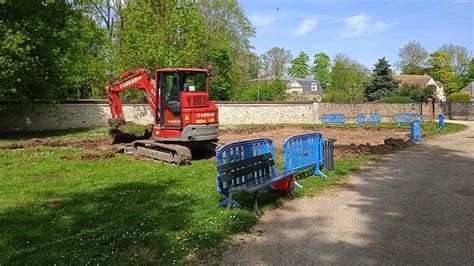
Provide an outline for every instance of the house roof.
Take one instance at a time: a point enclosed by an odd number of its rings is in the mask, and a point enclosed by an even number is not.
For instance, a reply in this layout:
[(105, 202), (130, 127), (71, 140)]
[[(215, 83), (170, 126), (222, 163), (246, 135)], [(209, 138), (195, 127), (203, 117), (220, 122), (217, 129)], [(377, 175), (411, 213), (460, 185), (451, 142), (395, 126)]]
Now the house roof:
[[(428, 75), (394, 75), (395, 80), (396, 80), (403, 84), (414, 85), (418, 86), (422, 88), (426, 87), (428, 83), (431, 79), (432, 77)], [(440, 86), (440, 83), (437, 82), (438, 86)]]
[[(296, 81), (300, 84), (304, 92), (307, 93), (320, 94), (324, 93), (319, 81), (315, 80), (310, 77), (304, 78), (300, 78), (289, 76), (283, 76), (279, 77), (275, 76), (266, 76), (268, 77), (263, 77), (259, 79), (253, 79), (248, 81), (251, 82), (255, 82), (261, 80), (272, 80), (279, 79), (286, 83), (287, 85), (291, 82)], [(313, 83), (316, 83), (317, 88), (316, 92), (311, 89)]]
[(248, 81), (268, 80), (272, 80), (279, 79), (285, 82), (295, 81), (308, 82), (320, 82), (309, 77), (305, 78), (301, 78), (289, 76), (279, 76), (281, 77), (273, 76), (274, 75), (270, 76), (263, 77), (259, 79), (253, 79)]
[(471, 97), (472, 98), (474, 98), (474, 82), (471, 82), (462, 89), (461, 88), (460, 92), (468, 93)]

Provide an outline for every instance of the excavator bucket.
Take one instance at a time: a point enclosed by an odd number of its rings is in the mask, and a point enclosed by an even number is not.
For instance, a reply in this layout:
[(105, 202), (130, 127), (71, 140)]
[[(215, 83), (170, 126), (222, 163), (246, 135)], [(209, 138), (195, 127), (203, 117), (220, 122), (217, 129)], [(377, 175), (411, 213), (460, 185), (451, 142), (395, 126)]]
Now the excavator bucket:
[(151, 137), (151, 133), (154, 125), (141, 125), (130, 122), (125, 123), (125, 120), (116, 118), (114, 119), (109, 119), (109, 125), (108, 140), (109, 144), (128, 143), (138, 140), (148, 139)]

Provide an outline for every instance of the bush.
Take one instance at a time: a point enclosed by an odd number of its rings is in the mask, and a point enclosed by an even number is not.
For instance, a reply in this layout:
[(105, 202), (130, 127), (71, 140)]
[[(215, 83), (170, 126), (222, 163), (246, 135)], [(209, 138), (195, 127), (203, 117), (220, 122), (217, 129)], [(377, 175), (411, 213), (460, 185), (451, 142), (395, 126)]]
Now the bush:
[(272, 81), (264, 81), (254, 82), (250, 83), (244, 87), (243, 87), (241, 91), (234, 94), (231, 100), (250, 101), (254, 101), (258, 100), (263, 101), (267, 101), (284, 100), (288, 98), (288, 94), (286, 92), (286, 86), (284, 82), (280, 80), (274, 80)]
[(392, 96), (390, 97), (384, 98), (380, 100), (380, 102), (385, 103), (412, 103), (414, 102), (410, 97), (406, 96)]
[(447, 99), (448, 102), (464, 102), (466, 103), (471, 102), (471, 97), (469, 94), (460, 92), (456, 92), (458, 93), (454, 93), (448, 96)]
[(398, 96), (409, 97), (412, 101), (413, 102), (422, 102), (426, 101), (429, 96), (433, 94), (434, 90), (435, 89), (431, 86), (424, 88), (418, 87), (420, 86), (406, 84), (402, 84), (392, 95), (392, 97), (394, 96)]

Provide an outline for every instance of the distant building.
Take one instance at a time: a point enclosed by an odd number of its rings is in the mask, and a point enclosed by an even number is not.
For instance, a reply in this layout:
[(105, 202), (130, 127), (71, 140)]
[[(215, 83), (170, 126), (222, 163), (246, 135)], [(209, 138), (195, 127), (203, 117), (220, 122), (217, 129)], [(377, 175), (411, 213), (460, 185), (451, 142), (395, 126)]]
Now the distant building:
[[(288, 76), (283, 76), (278, 78), (286, 84), (287, 89), (287, 93), (296, 94), (309, 94), (322, 95), (324, 92), (320, 84), (320, 82), (309, 77), (305, 78), (299, 78)], [(250, 80), (252, 82), (263, 80), (276, 80), (278, 77), (272, 76), (268, 76), (263, 78)]]
[(395, 75), (394, 78), (402, 85), (404, 84), (417, 86), (421, 88), (425, 88), (429, 86), (431, 86), (435, 89), (433, 94), (437, 100), (442, 101), (442, 102), (446, 101), (446, 95), (444, 91), (444, 86), (443, 84), (439, 82), (434, 80), (431, 76), (424, 74), (426, 75)]
[(470, 83), (462, 89), (459, 91), (461, 92), (469, 94), (471, 97), (471, 101), (474, 101), (474, 82), (472, 82)]

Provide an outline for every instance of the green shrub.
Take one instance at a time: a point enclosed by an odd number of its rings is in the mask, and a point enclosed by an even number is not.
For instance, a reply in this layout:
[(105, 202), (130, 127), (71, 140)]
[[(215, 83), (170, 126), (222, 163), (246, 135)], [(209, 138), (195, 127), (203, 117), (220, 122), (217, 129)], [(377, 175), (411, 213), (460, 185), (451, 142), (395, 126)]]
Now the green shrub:
[(425, 87), (427, 88), (422, 88), (416, 85), (403, 84), (391, 95), (394, 96), (400, 96), (409, 97), (412, 101), (413, 102), (424, 102), (429, 96), (433, 94), (434, 90), (435, 89), (431, 86)]
[(390, 97), (384, 98), (380, 100), (380, 102), (385, 103), (412, 103), (414, 102), (410, 97), (406, 96), (392, 96)]
[(456, 92), (458, 93), (454, 93), (448, 96), (447, 99), (448, 102), (471, 102), (471, 96), (469, 94), (460, 92)]

